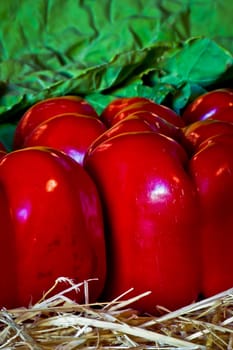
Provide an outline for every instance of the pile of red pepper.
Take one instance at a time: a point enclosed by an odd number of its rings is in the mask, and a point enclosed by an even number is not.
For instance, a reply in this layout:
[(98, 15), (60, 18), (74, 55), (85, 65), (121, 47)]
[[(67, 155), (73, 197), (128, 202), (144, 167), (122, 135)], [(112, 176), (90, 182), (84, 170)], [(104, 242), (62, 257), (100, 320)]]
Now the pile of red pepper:
[[(1, 280), (0, 305), (10, 308), (36, 302), (58, 277), (68, 277), (77, 282), (93, 279), (89, 284), (89, 291), (92, 302), (98, 299), (111, 300), (134, 287), (134, 296), (146, 291), (151, 291), (150, 295), (137, 301), (134, 306), (142, 312), (156, 313), (156, 305), (161, 305), (169, 309), (175, 309), (203, 297), (207, 297), (233, 286), (233, 270), (231, 264), (233, 241), (233, 92), (229, 89), (219, 89), (198, 97), (179, 115), (169, 108), (142, 97), (114, 99), (99, 116), (89, 103), (80, 97), (68, 96), (49, 99), (39, 102), (26, 111), (18, 123), (14, 135), (14, 150), (8, 153), (2, 145), (0, 165), (0, 260)], [(83, 302), (84, 290), (72, 296), (79, 302)]]

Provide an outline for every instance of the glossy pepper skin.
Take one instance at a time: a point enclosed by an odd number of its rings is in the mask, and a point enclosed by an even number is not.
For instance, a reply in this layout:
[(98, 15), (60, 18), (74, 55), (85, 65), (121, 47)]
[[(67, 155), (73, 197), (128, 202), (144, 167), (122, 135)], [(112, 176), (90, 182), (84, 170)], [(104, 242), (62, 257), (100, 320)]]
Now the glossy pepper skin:
[(178, 115), (170, 108), (166, 106), (156, 103), (148, 98), (140, 97), (132, 97), (128, 98), (124, 97), (122, 98), (118, 98), (109, 103), (106, 107), (101, 113), (100, 117), (104, 122), (107, 126), (111, 126), (122, 120), (130, 115), (137, 113), (146, 112), (151, 113), (178, 127), (184, 127), (184, 122), (179, 115)]
[(200, 120), (212, 119), (217, 120), (228, 121), (233, 122), (233, 114), (232, 116), (233, 108), (233, 89), (221, 89), (217, 89), (206, 93), (199, 96), (192, 102), (188, 104), (183, 112), (182, 119), (186, 125), (193, 123)]
[(209, 119), (198, 121), (193, 123), (182, 129), (182, 135), (180, 138), (181, 143), (190, 154), (192, 154), (198, 150), (199, 145), (201, 145), (205, 140), (210, 139), (218, 135), (232, 135), (233, 138), (233, 124), (225, 121)]
[[(1, 212), (0, 221), (1, 232), (0, 239), (0, 265), (1, 283), (4, 287), (0, 294), (0, 305), (9, 308), (29, 305), (38, 301), (46, 291), (50, 289), (58, 277), (69, 277), (78, 283), (90, 278), (99, 278), (89, 284), (91, 300), (95, 300), (101, 294), (105, 279), (106, 262), (105, 257), (105, 246), (102, 215), (102, 210), (96, 188), (90, 177), (83, 168), (69, 157), (59, 151), (46, 148), (27, 148), (9, 153), (2, 157), (0, 161), (0, 208)], [(74, 296), (79, 302), (83, 300), (83, 290)]]
[(177, 142), (163, 135), (151, 131), (122, 134), (111, 138), (98, 145), (86, 156), (84, 165), (91, 175), (98, 187), (102, 197), (107, 223), (108, 277), (104, 294), (104, 299), (111, 299), (118, 296), (133, 286), (136, 295), (147, 290), (152, 291), (151, 295), (136, 302), (135, 307), (139, 310), (155, 314), (157, 304), (173, 309), (183, 306), (195, 300), (200, 292), (199, 220), (199, 208), (195, 188), (186, 169), (188, 160), (185, 152)]
[(62, 151), (71, 157), (81, 165), (83, 164), (83, 160), (86, 152), (91, 143), (107, 129), (100, 119), (94, 117), (82, 115), (74, 113), (65, 113), (48, 119), (41, 123), (26, 137), (22, 147), (41, 146), (51, 147)]
[(205, 140), (198, 148), (196, 152), (190, 161), (190, 172), (193, 178), (198, 194), (201, 213), (200, 222), (201, 220), (201, 242), (200, 246), (202, 261), (202, 292), (205, 297), (213, 295), (232, 287), (233, 281), (232, 256), (233, 238), (233, 203), (232, 199), (233, 193), (233, 157), (232, 153), (233, 147), (233, 139), (232, 135), (220, 134)]
[(98, 143), (102, 138), (102, 140), (124, 132), (135, 131), (149, 131), (151, 130), (165, 135), (175, 139), (175, 140), (179, 140), (182, 135), (181, 129), (175, 125), (170, 123), (161, 117), (159, 117), (156, 114), (145, 111), (138, 111), (137, 113), (133, 113), (114, 124), (104, 132), (98, 139)]
[(18, 149), (21, 148), (26, 139), (30, 134), (36, 126), (37, 127), (41, 123), (51, 118), (61, 114), (68, 113), (75, 113), (83, 115), (90, 116), (98, 118), (98, 115), (94, 108), (84, 99), (78, 96), (63, 96), (48, 98), (38, 102), (27, 109), (21, 118), (16, 127), (13, 143), (14, 149)]

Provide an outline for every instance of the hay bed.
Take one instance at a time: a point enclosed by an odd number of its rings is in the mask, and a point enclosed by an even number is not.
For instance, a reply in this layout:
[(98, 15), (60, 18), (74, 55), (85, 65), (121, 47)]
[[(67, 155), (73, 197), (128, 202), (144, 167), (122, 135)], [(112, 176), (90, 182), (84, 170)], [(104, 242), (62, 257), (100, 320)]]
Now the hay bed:
[[(164, 316), (156, 317), (139, 315), (137, 311), (129, 307), (136, 299), (146, 297), (149, 291), (134, 298), (125, 299), (131, 291), (127, 292), (112, 302), (95, 304), (88, 304), (88, 284), (92, 281), (86, 281), (81, 284), (75, 285), (69, 279), (61, 278), (56, 281), (54, 286), (44, 295), (43, 299), (34, 305), (27, 308), (19, 308), (12, 310), (1, 309), (0, 314), (0, 349), (8, 350), (12, 349), (23, 350), (47, 350), (51, 349), (62, 350), (85, 349), (107, 349), (111, 350), (124, 349), (165, 349), (190, 349), (233, 350), (233, 288), (215, 296), (187, 306), (174, 312), (167, 312), (161, 308)], [(77, 290), (84, 285), (86, 300), (84, 304), (77, 304), (65, 296), (70, 290)], [(62, 292), (53, 296), (49, 296), (54, 287), (60, 282), (68, 283)]]

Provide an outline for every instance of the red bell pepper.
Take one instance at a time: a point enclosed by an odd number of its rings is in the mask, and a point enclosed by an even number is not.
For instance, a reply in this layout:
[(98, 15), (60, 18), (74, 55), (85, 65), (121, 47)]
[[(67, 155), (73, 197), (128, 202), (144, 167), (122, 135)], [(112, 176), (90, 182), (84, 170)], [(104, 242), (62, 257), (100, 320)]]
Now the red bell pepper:
[(201, 239), (201, 253), (202, 267), (201, 271), (202, 277), (202, 286), (201, 290), (203, 295), (207, 297), (232, 287), (233, 283), (232, 255), (233, 239), (233, 203), (232, 199), (233, 195), (233, 134), (219, 134), (208, 139), (199, 145), (196, 152), (190, 161), (190, 172), (196, 187), (198, 193), (200, 210), (201, 216), (198, 218), (201, 223), (200, 231)]
[(25, 112), (19, 121), (16, 128), (13, 142), (14, 146), (14, 150), (20, 148), (23, 144), (28, 135), (41, 123), (57, 115), (67, 113), (75, 113), (94, 117), (98, 118), (98, 115), (94, 108), (84, 99), (78, 96), (60, 96), (57, 97), (45, 99), (33, 105), (28, 109)]
[(208, 92), (197, 97), (193, 102), (188, 104), (184, 110), (182, 114), (182, 118), (186, 125), (191, 124), (197, 121), (209, 119), (230, 121), (233, 122), (233, 89), (225, 89), (221, 88), (223, 89), (218, 89)]
[(191, 302), (197, 298), (200, 291), (200, 273), (201, 269), (199, 252), (200, 240), (199, 234), (200, 214), (196, 189), (187, 171), (188, 159), (186, 154), (182, 148), (176, 141), (155, 132), (140, 132), (134, 133), (121, 134), (105, 141), (93, 149), (87, 156), (85, 160), (85, 166), (97, 184), (103, 200), (107, 221), (108, 273), (108, 278), (104, 294), (105, 298), (111, 299), (133, 287), (136, 294), (150, 290), (152, 294), (148, 297), (137, 302), (135, 306), (143, 311), (154, 312), (157, 303), (173, 309)]
[(130, 115), (135, 114), (139, 112), (147, 112), (152, 113), (156, 115), (173, 124), (178, 127), (184, 127), (184, 121), (170, 108), (166, 106), (156, 103), (148, 98), (140, 97), (132, 97), (130, 98), (118, 98), (113, 101), (108, 105), (106, 107), (102, 112), (100, 117), (104, 122), (107, 126), (111, 126)]
[(31, 131), (30, 135), (28, 135), (22, 145), (22, 147), (41, 146), (45, 146), (55, 148), (64, 152), (80, 164), (83, 165), (83, 160), (87, 150), (90, 145), (95, 139), (106, 131), (106, 127), (100, 119), (89, 116), (76, 114), (77, 113), (64, 113), (48, 119), (41, 123)]
[(225, 121), (209, 119), (205, 119), (207, 120), (197, 121), (185, 127), (182, 131), (182, 135), (180, 138), (180, 142), (191, 155), (198, 149), (199, 145), (206, 140), (216, 136), (217, 135), (232, 135), (233, 138), (233, 124)]
[[(95, 300), (101, 293), (105, 280), (106, 263), (105, 258), (105, 245), (101, 204), (95, 185), (88, 174), (80, 165), (60, 151), (37, 147), (27, 148), (9, 153), (2, 157), (0, 161), (0, 226), (1, 230), (0, 239), (0, 271), (1, 279), (0, 306), (9, 307), (27, 306), (29, 303), (38, 301), (42, 296), (54, 283), (57, 277), (69, 277), (78, 283), (90, 278), (99, 278), (89, 284), (91, 300)], [(75, 296), (79, 302), (83, 300), (83, 291)]]
[(115, 124), (110, 127), (104, 132), (91, 144), (91, 148), (105, 140), (118, 134), (127, 132), (146, 131), (154, 131), (158, 133), (161, 133), (177, 140), (181, 140), (183, 134), (180, 128), (173, 124), (172, 124), (156, 114), (144, 111), (140, 111), (124, 118)]

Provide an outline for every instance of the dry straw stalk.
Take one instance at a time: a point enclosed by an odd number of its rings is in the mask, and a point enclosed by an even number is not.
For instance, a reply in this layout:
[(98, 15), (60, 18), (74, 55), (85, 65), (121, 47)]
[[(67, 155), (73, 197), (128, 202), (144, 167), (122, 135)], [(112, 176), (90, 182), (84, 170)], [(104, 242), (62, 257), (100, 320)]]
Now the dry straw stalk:
[[(56, 281), (54, 286), (48, 291), (38, 303), (27, 308), (19, 308), (12, 310), (1, 309), (0, 314), (0, 349), (9, 350), (26, 350), (30, 349), (37, 350), (65, 350), (84, 349), (88, 350), (97, 349), (105, 350), (130, 349), (151, 349), (165, 350), (169, 349), (186, 350), (233, 350), (233, 288), (212, 297), (187, 306), (173, 312), (168, 311), (158, 307), (163, 314), (159, 317), (147, 315), (141, 315), (129, 306), (138, 298), (146, 298), (149, 292), (144, 293), (133, 298), (126, 298), (132, 290), (128, 291), (118, 298), (108, 303), (89, 304), (88, 285), (92, 280), (75, 285), (70, 279), (61, 278)], [(84, 304), (78, 304), (68, 298), (66, 294), (74, 289), (78, 294), (79, 288), (84, 285), (86, 299)], [(58, 283), (65, 283), (64, 290), (58, 294), (49, 296)]]

